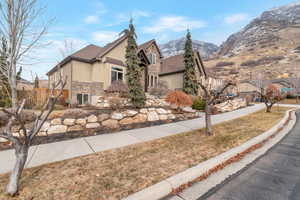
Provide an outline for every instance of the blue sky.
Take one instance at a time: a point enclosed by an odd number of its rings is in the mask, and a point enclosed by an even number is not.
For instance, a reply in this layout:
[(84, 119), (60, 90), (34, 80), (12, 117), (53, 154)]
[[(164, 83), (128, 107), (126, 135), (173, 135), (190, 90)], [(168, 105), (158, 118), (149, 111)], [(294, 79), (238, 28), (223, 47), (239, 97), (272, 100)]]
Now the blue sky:
[(238, 31), (246, 25), (253, 19), (258, 16), (264, 11), (272, 8), (294, 2), (294, 0), (214, 0), (207, 1), (202, 0), (187, 0), (183, 1), (169, 0), (154, 0), (148, 1), (132, 0), (43, 0), (42, 4), (47, 7), (44, 16), (44, 20), (55, 18), (43, 40), (48, 46), (38, 49), (33, 55), (39, 61), (31, 65), (24, 66), (24, 77), (31, 80), (33, 75), (37, 74), (42, 78), (46, 78), (45, 74), (49, 70), (62, 58), (59, 52), (64, 47), (64, 41), (72, 41), (73, 49), (77, 50), (91, 43), (101, 46), (115, 39), (122, 30), (127, 27), (130, 16), (134, 17), (134, 22), (138, 36), (138, 42), (141, 43), (154, 38), (160, 43), (164, 43), (170, 40), (179, 38), (184, 36), (187, 28), (191, 30), (193, 39), (221, 44), (231, 34)]

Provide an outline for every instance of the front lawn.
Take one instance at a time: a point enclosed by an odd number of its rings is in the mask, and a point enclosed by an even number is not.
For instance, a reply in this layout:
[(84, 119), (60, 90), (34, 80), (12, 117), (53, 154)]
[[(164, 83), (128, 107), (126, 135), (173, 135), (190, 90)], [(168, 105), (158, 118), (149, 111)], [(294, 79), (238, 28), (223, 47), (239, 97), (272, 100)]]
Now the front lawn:
[(210, 158), (228, 150), (233, 147), (237, 146), (269, 129), (281, 120), (285, 113), (290, 108), (274, 107), (272, 113), (267, 113), (263, 110), (244, 117), (220, 124), (214, 126), (215, 136), (208, 137), (204, 135), (203, 129), (164, 138), (153, 141), (98, 153), (55, 163), (45, 165), (25, 170), (21, 183), (20, 194), (17, 198), (9, 198), (4, 195), (4, 190), (8, 180), (8, 174), (0, 176), (0, 199), (4, 199), (33, 200), (37, 199), (50, 200), (56, 199), (81, 200), (111, 200), (120, 199), (149, 186), (165, 179)]
[(285, 99), (279, 103), (286, 104), (300, 104), (300, 100), (299, 98), (298, 103), (296, 99)]

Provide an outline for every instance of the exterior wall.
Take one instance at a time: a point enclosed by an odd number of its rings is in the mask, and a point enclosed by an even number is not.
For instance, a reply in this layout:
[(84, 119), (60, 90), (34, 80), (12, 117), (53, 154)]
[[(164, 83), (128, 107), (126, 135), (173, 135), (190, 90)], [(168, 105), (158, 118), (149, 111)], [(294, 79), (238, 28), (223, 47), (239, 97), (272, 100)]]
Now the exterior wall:
[[(147, 56), (150, 58), (150, 54), (152, 53), (156, 55), (156, 63), (154, 64), (150, 64), (148, 67), (148, 75), (147, 79), (148, 83), (148, 88), (155, 87), (157, 84), (159, 80), (159, 75), (161, 68), (161, 60), (160, 55), (158, 50), (154, 44), (151, 44), (145, 51)], [(151, 84), (151, 77), (152, 77), (154, 81), (153, 85), (152, 87)], [(158, 81), (155, 82), (155, 80), (156, 80)]]
[(93, 81), (92, 80), (92, 72), (93, 68), (92, 64), (80, 62), (78, 61), (72, 61), (72, 81), (87, 82)]
[(126, 49), (127, 45), (127, 39), (122, 42), (122, 43), (117, 46), (104, 56), (104, 60), (107, 57), (113, 58), (123, 61), (125, 64), (126, 59), (125, 58)]
[(77, 103), (77, 95), (78, 93), (83, 94), (88, 94), (89, 96), (89, 103), (93, 105), (95, 105), (97, 102), (98, 97), (102, 95), (103, 93), (103, 83), (101, 82), (85, 82), (73, 81), (72, 84), (72, 98), (71, 96), (72, 101), (70, 102), (75, 103)]
[(239, 83), (237, 87), (239, 92), (244, 93), (258, 91), (258, 92), (260, 91), (259, 88), (256, 87), (249, 83), (241, 83), (240, 85)]
[(175, 73), (177, 74), (173, 74), (162, 76), (160, 76), (160, 80), (166, 82), (168, 86), (169, 89), (173, 90), (178, 89), (182, 89), (183, 85), (183, 73)]

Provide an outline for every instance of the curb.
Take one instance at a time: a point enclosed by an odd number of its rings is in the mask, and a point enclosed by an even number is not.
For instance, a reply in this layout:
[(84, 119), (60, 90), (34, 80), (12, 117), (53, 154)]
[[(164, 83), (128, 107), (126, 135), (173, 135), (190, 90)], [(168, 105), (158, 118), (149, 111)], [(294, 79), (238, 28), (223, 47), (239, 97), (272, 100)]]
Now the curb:
[[(180, 173), (170, 177), (162, 181), (142, 190), (127, 197), (122, 200), (151, 200), (160, 199), (165, 197), (172, 193), (181, 191), (196, 182), (201, 181), (205, 179), (210, 175), (222, 169), (227, 165), (238, 161), (242, 158), (247, 154), (252, 153), (254, 158), (248, 159), (248, 162), (243, 162), (244, 167), (245, 166), (252, 162), (263, 154), (282, 139), (293, 127), (296, 122), (295, 109), (290, 110), (286, 111), (285, 115), (281, 121), (267, 131), (255, 137), (239, 146), (233, 148), (219, 155), (201, 163)], [(270, 144), (265, 144), (270, 138), (275, 140)], [(210, 190), (212, 188), (208, 188), (203, 194)], [(257, 149), (259, 152), (252, 152)], [(266, 145), (262, 146), (264, 144)]]

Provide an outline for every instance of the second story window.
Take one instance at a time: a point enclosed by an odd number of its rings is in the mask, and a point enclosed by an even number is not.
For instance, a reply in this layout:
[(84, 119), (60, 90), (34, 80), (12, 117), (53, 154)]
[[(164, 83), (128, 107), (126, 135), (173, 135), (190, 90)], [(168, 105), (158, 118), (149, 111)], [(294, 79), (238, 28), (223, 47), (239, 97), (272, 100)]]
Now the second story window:
[(118, 68), (116, 67), (112, 67), (111, 74), (111, 83), (113, 83), (115, 81), (123, 80), (123, 69)]
[(152, 53), (151, 52), (149, 58), (150, 56), (150, 60), (151, 64), (156, 64), (156, 54)]

